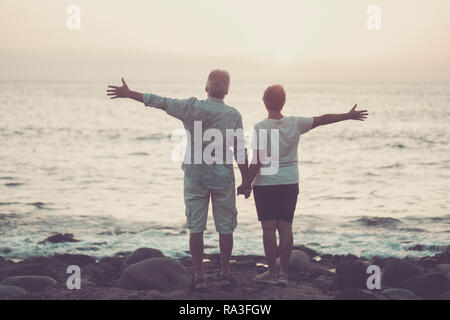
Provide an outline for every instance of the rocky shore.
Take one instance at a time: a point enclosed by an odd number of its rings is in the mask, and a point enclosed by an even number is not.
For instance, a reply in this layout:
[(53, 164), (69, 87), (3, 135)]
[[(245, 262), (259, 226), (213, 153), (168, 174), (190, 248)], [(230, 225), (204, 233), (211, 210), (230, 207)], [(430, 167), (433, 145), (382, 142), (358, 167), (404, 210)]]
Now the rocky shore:
[[(381, 258), (377, 257), (369, 260), (352, 255), (318, 255), (314, 250), (298, 244), (293, 252), (290, 267), (289, 286), (273, 285), (253, 281), (253, 276), (266, 270), (265, 258), (261, 256), (233, 256), (232, 269), (236, 284), (226, 287), (221, 287), (216, 279), (220, 269), (219, 255), (205, 255), (205, 269), (208, 288), (202, 291), (194, 290), (190, 287), (191, 276), (193, 271), (191, 259), (187, 257), (176, 259), (166, 257), (159, 250), (150, 248), (141, 248), (133, 252), (120, 252), (113, 256), (99, 259), (90, 256), (77, 254), (60, 254), (46, 257), (40, 256), (18, 261), (10, 260), (0, 257), (0, 299), (189, 299), (214, 300), (231, 299), (235, 300), (256, 299), (285, 299), (289, 300), (316, 299), (328, 300), (333, 299), (345, 299), (382, 300), (399, 299), (403, 300), (436, 299), (450, 300), (450, 251), (443, 252), (431, 257), (416, 259)], [(381, 273), (381, 289), (367, 290), (367, 279), (372, 275), (366, 272), (369, 265), (379, 266)], [(67, 283), (76, 284), (73, 272), (66, 269), (71, 265), (78, 266), (80, 271), (80, 289), (68, 289)]]

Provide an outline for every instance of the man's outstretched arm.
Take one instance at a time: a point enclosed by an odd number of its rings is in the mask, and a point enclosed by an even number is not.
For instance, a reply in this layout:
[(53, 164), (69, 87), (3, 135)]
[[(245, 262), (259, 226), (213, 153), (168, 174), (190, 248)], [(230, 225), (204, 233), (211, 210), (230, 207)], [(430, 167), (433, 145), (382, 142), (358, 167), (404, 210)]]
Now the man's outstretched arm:
[(363, 121), (367, 118), (368, 114), (368, 110), (356, 110), (357, 105), (355, 103), (355, 105), (349, 112), (340, 114), (326, 114), (316, 117), (312, 118), (314, 119), (312, 127), (313, 128), (320, 126), (334, 123), (346, 120), (356, 120)]
[(133, 99), (139, 102), (143, 102), (143, 95), (142, 93), (130, 90), (123, 77), (122, 80), (122, 86), (117, 86), (109, 85), (108, 87), (107, 94), (111, 99), (124, 98), (128, 98)]
[(181, 99), (175, 99), (159, 96), (155, 94), (143, 93), (138, 92), (130, 90), (126, 83), (122, 77), (122, 86), (117, 86), (109, 85), (107, 91), (107, 95), (111, 97), (111, 99), (124, 98), (129, 98), (145, 104), (145, 105), (166, 111), (166, 113), (182, 121), (185, 121), (190, 112), (190, 108), (196, 100), (195, 98)]

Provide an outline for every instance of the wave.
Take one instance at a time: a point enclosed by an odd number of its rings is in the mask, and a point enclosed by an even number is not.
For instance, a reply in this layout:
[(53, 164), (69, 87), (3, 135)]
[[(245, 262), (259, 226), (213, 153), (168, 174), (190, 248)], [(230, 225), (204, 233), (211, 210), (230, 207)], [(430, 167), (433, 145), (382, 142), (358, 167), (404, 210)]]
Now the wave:
[(25, 203), (28, 205), (33, 206), (38, 209), (44, 209), (51, 210), (50, 208), (44, 207), (48, 204), (41, 202), (34, 202), (32, 203)]
[(9, 187), (16, 187), (24, 185), (24, 183), (16, 182), (13, 182), (9, 183), (5, 183), (4, 186)]
[(425, 245), (417, 244), (419, 245), (412, 246), (408, 248), (408, 250), (413, 251), (422, 251), (441, 252), (449, 252), (450, 254), (450, 245)]
[(409, 216), (404, 218), (404, 219), (414, 221), (420, 223), (432, 222), (432, 223), (436, 222), (440, 223), (442, 222), (446, 223), (450, 223), (450, 214), (446, 214), (448, 215), (437, 216), (425, 217), (419, 217)]
[(427, 230), (419, 228), (401, 228), (398, 230), (402, 231), (407, 232), (417, 233), (428, 232)]
[(8, 206), (12, 205), (19, 204), (18, 202), (0, 202), (0, 206)]
[(135, 140), (141, 141), (150, 140), (159, 140), (168, 139), (171, 137), (168, 135), (166, 135), (162, 133), (157, 133), (148, 135), (144, 136), (141, 136), (134, 139)]
[(354, 222), (370, 227), (382, 227), (387, 228), (392, 227), (396, 227), (397, 225), (403, 223), (399, 220), (394, 218), (388, 217), (370, 217), (364, 216), (354, 221)]
[(131, 152), (133, 153), (129, 153), (129, 155), (136, 156), (147, 156), (150, 154), (146, 152)]
[(388, 144), (386, 145), (394, 148), (402, 149), (406, 148), (404, 144), (399, 143), (397, 144)]
[(403, 165), (399, 163), (397, 163), (393, 164), (384, 166), (377, 167), (380, 169), (386, 169), (399, 168), (403, 167)]

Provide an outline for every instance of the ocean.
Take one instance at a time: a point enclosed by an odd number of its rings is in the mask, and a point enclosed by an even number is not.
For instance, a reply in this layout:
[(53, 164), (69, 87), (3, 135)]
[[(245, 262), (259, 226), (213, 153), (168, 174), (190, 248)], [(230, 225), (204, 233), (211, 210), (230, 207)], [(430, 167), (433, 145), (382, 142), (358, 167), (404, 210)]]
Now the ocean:
[[(177, 257), (188, 255), (188, 239), (183, 198), (183, 174), (179, 163), (173, 163), (172, 157), (180, 142), (181, 123), (159, 110), (147, 108), (132, 100), (108, 100), (105, 87), (113, 82), (1, 81), (0, 86), (0, 256), (19, 259), (35, 255), (50, 255), (54, 253), (80, 253), (101, 257), (142, 247), (158, 248), (168, 256)], [(295, 244), (303, 244), (323, 254), (354, 254), (366, 257), (381, 256), (418, 257), (436, 254), (450, 246), (450, 148), (450, 83), (285, 83), (287, 101), (284, 111), (285, 115), (313, 116), (322, 114), (347, 112), (355, 103), (370, 112), (367, 121), (347, 121), (315, 129), (301, 136), (299, 149), (300, 193), (293, 226)], [(266, 116), (261, 94), (270, 83), (258, 82), (233, 82), (225, 102), (241, 111), (246, 131)], [(254, 254), (263, 255), (260, 225), (257, 220), (253, 199), (246, 200), (241, 196), (237, 199), (238, 219), (233, 253), (237, 255)], [(204, 82), (128, 82), (132, 89), (178, 98), (205, 97)], [(218, 238), (210, 211), (205, 241), (207, 253), (218, 253)], [(55, 233), (72, 233), (79, 242), (52, 244), (38, 242)], [(236, 181), (240, 184), (240, 176), (236, 166)]]

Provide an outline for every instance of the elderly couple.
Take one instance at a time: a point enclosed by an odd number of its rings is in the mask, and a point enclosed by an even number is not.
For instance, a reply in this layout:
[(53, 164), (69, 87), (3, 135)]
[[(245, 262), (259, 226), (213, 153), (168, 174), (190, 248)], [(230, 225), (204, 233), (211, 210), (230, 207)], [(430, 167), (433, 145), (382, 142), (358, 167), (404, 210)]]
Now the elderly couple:
[[(262, 97), (268, 117), (255, 125), (255, 134), (252, 142), (253, 158), (249, 167), (242, 135), (235, 135), (231, 145), (225, 141), (221, 154), (226, 155), (232, 148), (242, 177), (242, 183), (237, 189), (237, 194), (243, 194), (247, 199), (253, 189), (257, 215), (262, 227), (264, 248), (268, 264), (268, 271), (255, 277), (255, 281), (262, 281), (273, 284), (287, 284), (288, 276), (288, 268), (293, 243), (292, 222), (299, 192), (298, 155), (298, 143), (301, 135), (316, 127), (346, 120), (364, 120), (368, 114), (366, 110), (356, 111), (356, 104), (348, 113), (336, 114), (326, 114), (314, 117), (283, 116), (282, 111), (286, 98), (283, 86), (273, 85), (266, 89)], [(122, 77), (122, 86), (110, 86), (106, 93), (112, 98), (130, 98), (143, 103), (147, 106), (164, 110), (170, 115), (182, 121), (188, 134), (188, 145), (183, 165), (184, 175), (184, 197), (186, 209), (187, 225), (190, 231), (189, 243), (194, 267), (193, 287), (197, 289), (207, 288), (203, 270), (203, 233), (206, 229), (209, 202), (211, 197), (215, 225), (219, 236), (221, 271), (219, 280), (222, 285), (233, 285), (234, 280), (230, 272), (230, 261), (233, 245), (233, 232), (237, 225), (235, 181), (232, 163), (197, 161), (193, 158), (199, 153), (193, 146), (198, 144), (194, 139), (201, 139), (201, 153), (209, 145), (194, 133), (194, 124), (200, 122), (203, 130), (213, 129), (220, 132), (225, 136), (227, 130), (242, 130), (242, 117), (238, 110), (225, 104), (223, 100), (228, 93), (230, 80), (228, 72), (221, 70), (213, 70), (208, 77), (205, 89), (208, 97), (205, 101), (194, 98), (184, 99), (173, 99), (151, 94), (144, 94), (130, 90)], [(276, 149), (278, 153), (275, 159), (278, 170), (264, 174), (264, 167), (271, 165), (262, 159)], [(278, 229), (279, 237), (280, 273), (277, 272), (276, 259), (278, 254), (276, 233)], [(269, 134), (264, 135), (258, 134), (264, 132)]]

